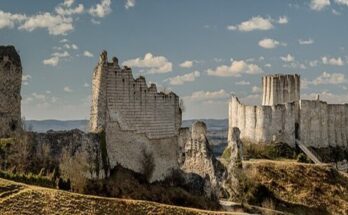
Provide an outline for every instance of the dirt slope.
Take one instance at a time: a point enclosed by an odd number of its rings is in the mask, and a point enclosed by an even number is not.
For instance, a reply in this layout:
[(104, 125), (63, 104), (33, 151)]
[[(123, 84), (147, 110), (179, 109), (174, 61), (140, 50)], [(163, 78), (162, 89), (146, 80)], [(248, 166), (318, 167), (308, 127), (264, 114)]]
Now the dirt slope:
[[(272, 194), (275, 198), (281, 202), (280, 206), (275, 205), (275, 209), (296, 214), (348, 214), (348, 175), (337, 171), (328, 165), (323, 165), (305, 164), (292, 161), (251, 160), (243, 162), (246, 168), (246, 174), (248, 178), (265, 186)], [(281, 205), (288, 205), (282, 208)]]
[(213, 212), (180, 207), (166, 205), (152, 202), (144, 201), (130, 200), (111, 198), (105, 198), (87, 195), (83, 195), (69, 192), (27, 185), (6, 180), (0, 178), (0, 214), (84, 214), (134, 214), (138, 215), (145, 214), (180, 214), (184, 215), (189, 214), (206, 214), (210, 215), (215, 214), (241, 214), (239, 213)]

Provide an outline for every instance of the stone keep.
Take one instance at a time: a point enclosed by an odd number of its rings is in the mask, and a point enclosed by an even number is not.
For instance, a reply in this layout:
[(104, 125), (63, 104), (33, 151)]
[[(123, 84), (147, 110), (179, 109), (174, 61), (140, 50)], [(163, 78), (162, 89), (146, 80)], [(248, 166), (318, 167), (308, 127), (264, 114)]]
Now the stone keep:
[(232, 133), (234, 127), (238, 127), (241, 132), (241, 139), (249, 142), (258, 143), (283, 142), (295, 147), (296, 140), (298, 140), (304, 145), (318, 148), (325, 147), (334, 147), (336, 146), (348, 148), (348, 104), (328, 104), (318, 98), (315, 100), (300, 100), (300, 75), (267, 75), (262, 78), (263, 88), (263, 101), (261, 106), (252, 106), (241, 104), (237, 97), (233, 96), (229, 103), (229, 137)]
[(136, 172), (143, 173), (144, 169), (143, 164), (145, 153), (153, 155), (155, 167), (150, 181), (160, 180), (171, 174), (172, 170), (178, 168), (179, 137), (181, 124), (181, 110), (179, 104), (179, 97), (172, 92), (168, 94), (161, 92), (157, 92), (156, 84), (147, 85), (144, 76), (134, 79), (131, 69), (127, 67), (121, 68), (118, 64), (118, 59), (114, 57), (111, 62), (108, 62), (106, 50), (101, 55), (98, 63), (93, 74), (92, 83), (92, 103), (90, 121), (90, 131), (94, 133), (96, 132), (105, 131), (106, 139), (106, 147), (111, 168), (119, 164)]
[(14, 136), (21, 128), (21, 94), (20, 96), (22, 77), (22, 71), (21, 60), (14, 46), (0, 46), (0, 138)]
[(262, 81), (263, 94), (262, 99), (262, 105), (269, 105), (269, 106), (278, 104), (282, 104), (290, 102), (299, 101), (300, 99), (300, 76), (296, 74), (294, 75), (285, 75), (278, 74), (272, 75), (263, 76)]

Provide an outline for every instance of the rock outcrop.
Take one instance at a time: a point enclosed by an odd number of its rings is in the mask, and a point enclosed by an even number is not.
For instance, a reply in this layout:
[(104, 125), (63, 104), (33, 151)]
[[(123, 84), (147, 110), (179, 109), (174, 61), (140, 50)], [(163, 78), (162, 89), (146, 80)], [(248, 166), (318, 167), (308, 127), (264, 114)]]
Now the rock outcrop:
[(228, 146), (228, 150), (230, 150), (230, 155), (229, 162), (227, 165), (227, 170), (223, 183), (223, 187), (227, 192), (230, 198), (233, 198), (240, 195), (239, 191), (240, 185), (241, 175), (243, 175), (243, 170), (242, 161), (243, 159), (242, 142), (240, 139), (240, 131), (238, 128), (234, 127), (231, 132), (229, 137)]
[(207, 128), (204, 122), (198, 121), (193, 123), (191, 131), (191, 137), (187, 139), (184, 150), (184, 161), (181, 167), (182, 170), (187, 173), (194, 173), (199, 175), (211, 183), (207, 183), (205, 190), (207, 194), (211, 196), (215, 196), (219, 195), (220, 189), (220, 183), (222, 179), (225, 169), (221, 163), (217, 160), (210, 149), (209, 144), (207, 137)]

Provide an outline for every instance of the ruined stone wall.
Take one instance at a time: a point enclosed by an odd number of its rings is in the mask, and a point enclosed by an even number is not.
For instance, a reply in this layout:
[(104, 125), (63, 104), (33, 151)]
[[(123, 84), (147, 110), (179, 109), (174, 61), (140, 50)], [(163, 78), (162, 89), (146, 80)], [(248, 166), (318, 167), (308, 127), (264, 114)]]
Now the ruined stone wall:
[(118, 122), (111, 121), (107, 123), (106, 130), (107, 150), (111, 168), (119, 164), (124, 167), (139, 173), (144, 173), (144, 153), (150, 154), (153, 158), (154, 169), (149, 182), (165, 179), (164, 178), (172, 173), (172, 170), (178, 169), (178, 139), (176, 136), (168, 138), (150, 140), (144, 133), (134, 133), (134, 131), (125, 131), (120, 128)]
[(154, 168), (150, 181), (160, 180), (171, 174), (173, 169), (178, 169), (179, 155), (179, 138), (181, 123), (181, 110), (179, 106), (179, 97), (173, 93), (166, 94), (157, 92), (156, 85), (152, 84), (149, 88), (144, 77), (134, 79), (131, 69), (127, 67), (120, 68), (117, 58), (113, 58), (112, 62), (108, 62), (107, 53), (104, 51), (101, 55), (97, 66), (93, 74), (92, 93), (92, 101), (90, 125), (91, 132), (105, 131), (106, 137), (106, 149), (109, 159), (110, 169), (120, 164), (124, 167), (139, 173), (143, 173), (144, 169), (144, 162), (145, 154), (153, 156)]
[(278, 74), (276, 75), (271, 75), (263, 76), (262, 81), (263, 94), (262, 101), (262, 105), (268, 105), (270, 106), (278, 104), (282, 104), (301, 100), (300, 99), (300, 76), (296, 74), (294, 75), (284, 75)]
[(244, 105), (239, 102), (238, 98), (233, 96), (229, 104), (229, 133), (231, 133), (233, 127), (238, 127), (241, 132), (241, 139), (256, 143), (270, 143), (271, 141), (284, 142), (295, 146), (295, 124), (298, 117), (298, 105), (296, 102), (269, 106), (252, 106)]
[(166, 94), (157, 92), (156, 85), (152, 84), (149, 88), (143, 76), (134, 80), (131, 69), (126, 67), (122, 69), (118, 66), (117, 58), (112, 63), (108, 63), (105, 52), (103, 57), (103, 53), (95, 72), (93, 82), (93, 97), (91, 119), (91, 130), (95, 131), (104, 127), (107, 112), (110, 117), (109, 120), (112, 122), (118, 122), (122, 131), (133, 131), (139, 134), (145, 133), (148, 138), (152, 139), (156, 139), (172, 137), (178, 135), (181, 124), (181, 111), (179, 105), (179, 97), (173, 93)]
[(300, 100), (300, 139), (303, 144), (307, 146), (318, 147), (338, 146), (343, 147), (348, 147), (348, 104), (328, 104), (325, 102), (318, 100)]
[(22, 77), (22, 69), (20, 57), (17, 52), (13, 46), (0, 46), (0, 137), (6, 137), (13, 136), (17, 131), (21, 129), (21, 94), (20, 96)]

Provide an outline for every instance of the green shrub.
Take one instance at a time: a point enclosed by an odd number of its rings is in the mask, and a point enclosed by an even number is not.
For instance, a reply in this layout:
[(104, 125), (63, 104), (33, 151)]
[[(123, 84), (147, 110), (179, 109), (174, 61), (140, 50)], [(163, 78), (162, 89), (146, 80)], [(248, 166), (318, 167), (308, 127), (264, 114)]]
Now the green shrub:
[(228, 145), (223, 152), (222, 156), (221, 156), (225, 161), (230, 162), (231, 153), (231, 149)]
[[(107, 174), (108, 176), (108, 172), (110, 168), (109, 163), (107, 151), (106, 144), (106, 136), (105, 131), (102, 131), (98, 133), (100, 147), (102, 159), (103, 168), (106, 176)], [(99, 164), (96, 166), (98, 167), (97, 172), (99, 172)]]
[(2, 171), (0, 171), (0, 178), (3, 178), (11, 180), (28, 184), (36, 185), (46, 187), (54, 188), (55, 186), (55, 182), (48, 177), (43, 176), (35, 175), (31, 173), (27, 174), (18, 174)]

